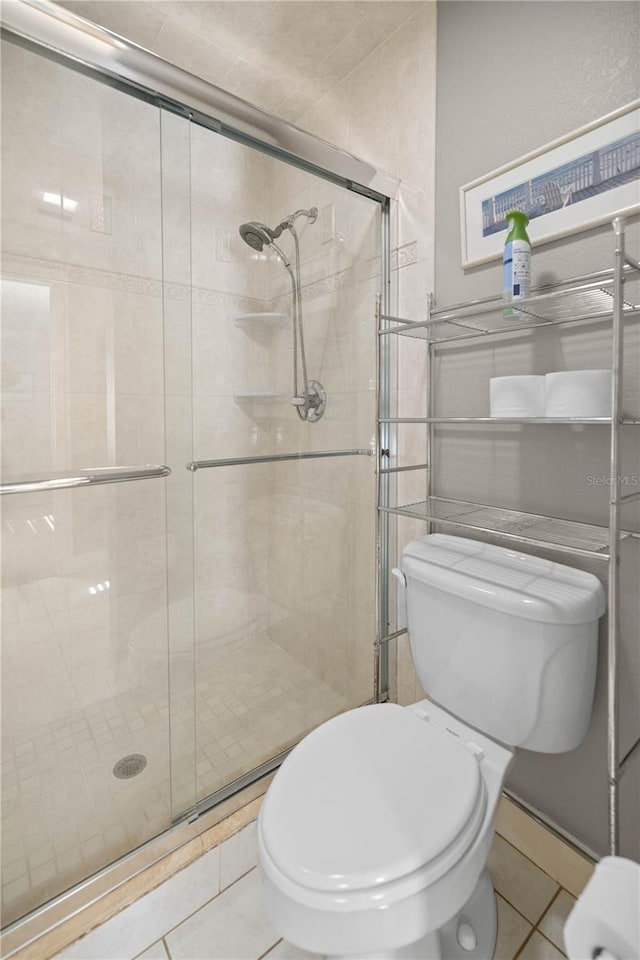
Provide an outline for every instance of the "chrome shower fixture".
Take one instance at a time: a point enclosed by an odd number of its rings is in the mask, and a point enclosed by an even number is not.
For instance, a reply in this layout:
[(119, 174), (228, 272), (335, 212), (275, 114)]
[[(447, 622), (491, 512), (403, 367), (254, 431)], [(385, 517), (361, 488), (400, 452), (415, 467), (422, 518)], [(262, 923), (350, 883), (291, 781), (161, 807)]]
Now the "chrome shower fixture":
[(264, 224), (254, 221), (242, 224), (239, 229), (240, 234), (245, 243), (258, 252), (262, 252), (265, 245), (272, 247), (284, 265), (286, 269), (290, 269), (291, 265), (289, 259), (275, 242), (275, 237), (280, 235), (283, 230), (272, 230)]
[(305, 216), (310, 223), (314, 223), (318, 216), (318, 210), (315, 206), (307, 210), (299, 209), (282, 220), (275, 228), (271, 228), (261, 222), (251, 221), (240, 225), (239, 230), (242, 239), (251, 247), (259, 252), (263, 250), (264, 245), (274, 245), (273, 241), (279, 238), (285, 229), (291, 229), (295, 221), (300, 217)]
[[(293, 359), (293, 396), (290, 401), (294, 406), (300, 419), (310, 422), (315, 422), (323, 416), (326, 406), (326, 393), (320, 381), (307, 379), (306, 357), (305, 353), (300, 273), (299, 238), (294, 225), (297, 218), (304, 217), (313, 224), (318, 218), (318, 207), (307, 209), (300, 209), (286, 217), (273, 229), (258, 221), (251, 221), (240, 225), (239, 232), (245, 243), (257, 252), (262, 252), (265, 246), (271, 247), (277, 255), (290, 275), (292, 287)], [(295, 267), (291, 266), (291, 261), (275, 242), (285, 230), (289, 230), (294, 239), (295, 249)], [(298, 389), (298, 354), (301, 362), (303, 390)]]
[(269, 227), (259, 222), (253, 221), (241, 224), (239, 231), (242, 238), (250, 247), (260, 252), (262, 251), (265, 244), (270, 245), (274, 237), (274, 233)]
[(314, 207), (307, 210), (303, 209), (298, 210), (283, 219), (276, 228), (271, 228), (261, 222), (253, 221), (240, 225), (239, 232), (244, 240), (255, 249), (261, 250), (264, 244), (270, 244), (272, 240), (279, 238), (284, 230), (291, 227), (295, 221), (302, 216), (306, 217), (310, 223), (314, 223), (318, 215), (318, 208)]

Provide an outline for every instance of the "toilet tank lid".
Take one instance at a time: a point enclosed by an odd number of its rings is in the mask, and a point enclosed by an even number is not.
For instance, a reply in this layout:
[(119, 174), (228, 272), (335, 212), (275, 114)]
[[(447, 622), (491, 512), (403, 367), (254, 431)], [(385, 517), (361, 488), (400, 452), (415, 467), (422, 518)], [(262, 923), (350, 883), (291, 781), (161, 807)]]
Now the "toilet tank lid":
[(551, 624), (576, 624), (592, 622), (602, 616), (606, 608), (605, 593), (598, 578), (587, 572), (537, 557), (482, 542), (444, 534), (432, 534), (409, 542), (403, 551), (401, 567), (407, 578), (417, 580), (443, 591), (516, 617)]

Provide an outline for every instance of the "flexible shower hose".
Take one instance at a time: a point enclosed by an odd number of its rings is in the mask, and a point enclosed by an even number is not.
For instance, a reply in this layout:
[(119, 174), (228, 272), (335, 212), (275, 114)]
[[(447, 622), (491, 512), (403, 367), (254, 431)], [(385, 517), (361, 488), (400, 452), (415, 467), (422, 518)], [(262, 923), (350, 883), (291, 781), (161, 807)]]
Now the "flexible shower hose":
[(294, 397), (302, 396), (298, 390), (298, 344), (299, 342), (300, 358), (302, 367), (303, 387), (303, 395), (305, 399), (305, 403), (303, 407), (296, 405), (298, 416), (303, 420), (307, 420), (309, 409), (309, 399), (307, 391), (307, 373), (303, 323), (301, 286), (299, 240), (293, 224), (289, 228), (294, 237), (295, 249), (295, 275), (292, 273), (293, 299), (293, 339), (294, 361), (293, 367), (294, 371)]

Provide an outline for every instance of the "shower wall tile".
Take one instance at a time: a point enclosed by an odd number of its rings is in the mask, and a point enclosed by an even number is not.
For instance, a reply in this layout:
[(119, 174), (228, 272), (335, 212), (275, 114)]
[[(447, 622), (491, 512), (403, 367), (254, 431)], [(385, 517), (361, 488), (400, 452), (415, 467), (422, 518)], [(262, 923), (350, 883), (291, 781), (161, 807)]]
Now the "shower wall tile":
[(66, 358), (66, 382), (59, 386), (70, 394), (106, 393), (108, 387), (113, 391), (114, 383), (107, 384), (107, 367), (109, 358), (113, 364), (113, 292), (106, 290), (95, 290), (75, 284), (66, 286), (66, 325), (65, 336)]
[(124, 9), (108, 0), (101, 0), (89, 2), (85, 0), (72, 0), (61, 4), (81, 16), (100, 23), (120, 36), (124, 36), (149, 50), (157, 38), (164, 20), (161, 11), (155, 9), (151, 4), (130, 0)]
[[(164, 389), (163, 318), (162, 304), (159, 298), (115, 292), (113, 296), (113, 389), (116, 394), (162, 396)], [(173, 358), (170, 354), (168, 366), (173, 367)]]
[[(166, 354), (171, 358), (169, 363), (165, 364), (165, 392), (167, 396), (192, 399), (192, 304), (187, 301), (179, 301), (165, 297), (163, 305), (164, 321), (164, 342)], [(191, 429), (186, 430), (191, 445)]]
[(155, 52), (164, 59), (180, 65), (187, 61), (191, 72), (216, 85), (220, 85), (225, 75), (234, 62), (235, 57), (216, 44), (205, 41), (175, 21), (165, 20), (161, 26), (154, 45)]
[[(77, 209), (63, 220), (63, 260), (156, 278), (161, 278), (160, 205), (159, 124), (157, 111), (151, 105), (144, 105), (150, 113), (139, 118), (141, 134), (150, 125), (150, 142), (148, 149), (134, 149), (126, 164), (116, 151), (121, 149), (123, 132), (118, 129), (103, 132), (107, 141), (101, 158), (65, 150), (63, 157), (62, 191), (64, 196), (77, 203)], [(96, 212), (96, 203), (109, 208), (108, 221), (101, 219)], [(156, 157), (146, 155), (147, 150), (155, 152)]]
[(235, 325), (233, 318), (241, 312), (224, 305), (209, 306), (195, 303), (193, 307), (193, 322), (194, 392), (198, 395), (230, 397), (244, 385), (261, 385), (266, 387), (271, 385), (268, 358), (268, 348), (273, 334), (269, 331), (248, 331)]
[[(392, 174), (397, 174), (398, 164), (399, 111), (398, 92), (398, 65), (394, 57), (393, 43), (388, 42), (377, 47), (366, 60), (343, 81), (350, 101), (349, 114), (349, 148), (358, 156), (370, 157), (374, 153), (378, 166)], [(375, 88), (375, 96), (370, 95)], [(379, 81), (384, 76), (384, 83)]]
[[(397, 69), (398, 97), (398, 162), (397, 171), (399, 179), (410, 187), (432, 195), (435, 175), (436, 51), (437, 21), (437, 6), (435, 2), (420, 4), (420, 10), (391, 39), (390, 47), (395, 48)], [(423, 219), (431, 228), (429, 235), (433, 235), (432, 221), (433, 208), (423, 211)]]
[(57, 459), (57, 443), (61, 440), (59, 430), (52, 430), (51, 393), (31, 393), (26, 402), (7, 399), (6, 392), (3, 396), (3, 405), (5, 413), (2, 432), (2, 446), (5, 465), (5, 475), (7, 479), (25, 476), (28, 472), (46, 471), (54, 465)]
[(230, 396), (201, 395), (194, 398), (194, 451), (196, 459), (213, 459), (223, 451), (226, 457), (240, 457), (256, 455), (266, 452), (269, 440), (266, 404), (257, 400), (245, 402), (238, 401)]
[(90, 465), (103, 465), (108, 464), (113, 454), (113, 429), (109, 430), (108, 415), (104, 392), (96, 393), (61, 394), (61, 413), (63, 420), (62, 429), (67, 438), (64, 460), (64, 464), (71, 468), (81, 468)]
[[(51, 60), (27, 55), (18, 45), (6, 44), (3, 53), (2, 71), (3, 75), (3, 97), (11, 108), (4, 113), (3, 132), (30, 130), (36, 138), (54, 139), (60, 118), (60, 107), (58, 93), (60, 70)], [(29, 72), (33, 81), (33, 94), (28, 97), (12, 97), (12, 91), (19, 90)]]
[[(164, 463), (164, 403), (161, 396), (143, 396), (132, 394), (121, 394), (116, 396), (114, 407), (114, 427), (111, 432), (115, 442), (115, 458), (118, 463), (129, 464)], [(111, 409), (107, 408), (106, 416), (111, 415)], [(112, 439), (108, 436), (109, 446)]]
[[(398, 256), (398, 271), (394, 278), (394, 308), (398, 315), (418, 320), (426, 316), (428, 296), (434, 285), (433, 264), (436, 3), (421, 3), (403, 25), (299, 118), (300, 125), (382, 167), (400, 179), (397, 214), (392, 225), (394, 240), (401, 250), (413, 248), (413, 260), (406, 266)], [(398, 397), (398, 416), (425, 416), (425, 368), (426, 348), (415, 341), (402, 341), (397, 359)], [(399, 678), (401, 702), (410, 702), (419, 697), (408, 647), (399, 644), (397, 672)], [(397, 496), (422, 499), (424, 494), (424, 474), (408, 474), (397, 482)], [(399, 453), (407, 463), (424, 461), (424, 446), (417, 437), (398, 437)], [(411, 532), (400, 519), (396, 538), (399, 551), (410, 536), (424, 534), (424, 525), (414, 525)], [(362, 320), (362, 347), (371, 342), (365, 316)], [(362, 393), (364, 421), (368, 419), (368, 396)], [(357, 237), (358, 219), (353, 217), (349, 223), (351, 233)]]
[[(192, 281), (194, 285), (241, 295), (264, 298), (266, 294), (266, 274), (263, 268), (265, 264), (240, 238), (238, 228), (241, 223), (250, 220), (266, 221), (267, 158), (249, 157), (250, 151), (245, 147), (232, 141), (213, 136), (210, 131), (194, 126), (191, 130), (191, 213)], [(227, 242), (223, 246), (228, 253), (216, 249), (216, 231), (226, 232)]]
[(227, 569), (246, 566), (249, 556), (249, 540), (247, 498), (248, 490), (246, 482), (229, 482), (225, 477), (215, 475), (226, 471), (203, 471), (202, 479), (196, 477), (195, 510), (197, 519), (195, 538), (196, 568), (197, 576), (203, 576)]
[[(31, 133), (28, 116), (23, 118), (24, 127), (19, 126), (15, 117), (9, 122), (13, 110), (6, 103), (3, 112), (3, 140), (7, 156), (3, 163), (2, 175), (3, 189), (3, 221), (6, 225), (3, 241), (5, 248), (10, 235), (12, 252), (58, 260), (62, 259), (63, 239), (63, 223), (61, 217), (53, 206), (44, 202), (44, 193), (62, 196), (62, 171), (64, 160), (63, 151), (53, 143)], [(9, 84), (5, 81), (3, 85), (6, 91)]]

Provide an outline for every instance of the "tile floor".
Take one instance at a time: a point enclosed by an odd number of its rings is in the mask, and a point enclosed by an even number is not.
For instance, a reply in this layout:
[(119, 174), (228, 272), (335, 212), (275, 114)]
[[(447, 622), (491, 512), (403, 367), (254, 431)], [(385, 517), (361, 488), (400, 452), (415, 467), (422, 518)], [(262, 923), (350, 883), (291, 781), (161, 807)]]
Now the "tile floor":
[[(263, 915), (259, 874), (256, 868), (255, 822), (253, 823), (108, 921), (58, 954), (53, 960), (228, 960), (313, 960), (314, 956), (281, 940)], [(561, 929), (576, 899), (501, 836), (496, 836), (489, 860), (489, 867), (497, 893), (498, 909), (498, 938), (494, 960), (558, 960), (565, 956)]]
[[(2, 919), (3, 927), (169, 827), (172, 815), (171, 794), (179, 784), (186, 808), (276, 754), (319, 724), (349, 706), (343, 696), (276, 644), (261, 637), (249, 637), (224, 646), (200, 665), (196, 686), (197, 758), (194, 783), (193, 752), (185, 751), (185, 769), (169, 777), (169, 707), (165, 689), (139, 687), (135, 694), (95, 703), (32, 730), (28, 737), (10, 738), (6, 723), (3, 730), (2, 797)], [(131, 780), (116, 780), (111, 771), (118, 758), (137, 752), (148, 757), (147, 769)], [(193, 728), (193, 706), (186, 697), (183, 720)], [(180, 723), (180, 705), (173, 697), (174, 721)]]

